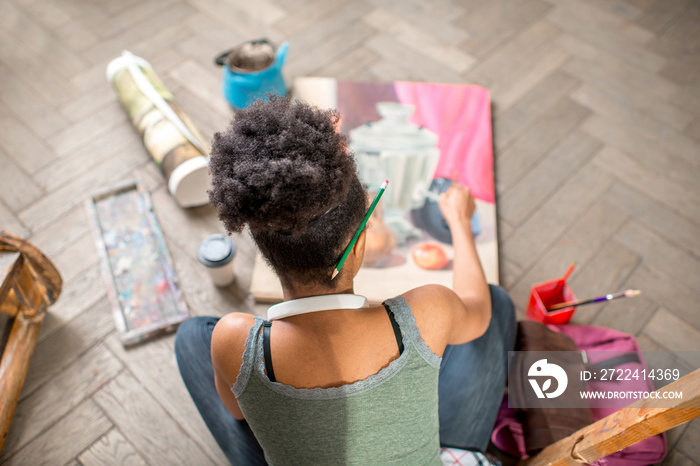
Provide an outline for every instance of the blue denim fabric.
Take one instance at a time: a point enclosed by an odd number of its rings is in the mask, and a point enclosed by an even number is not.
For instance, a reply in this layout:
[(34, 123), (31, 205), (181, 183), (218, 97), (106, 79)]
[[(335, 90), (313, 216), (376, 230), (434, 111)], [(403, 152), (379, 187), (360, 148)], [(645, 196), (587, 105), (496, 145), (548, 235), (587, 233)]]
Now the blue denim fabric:
[(488, 328), (484, 335), (477, 339), (462, 345), (448, 346), (443, 355), (438, 384), (439, 400), (440, 442), (444, 446), (485, 451), (501, 404), (506, 382), (508, 352), (514, 350), (516, 327), (515, 309), (511, 299), (501, 287), (489, 284), (492, 306), (492, 317)]
[(212, 317), (193, 317), (182, 323), (178, 330), (175, 343), (175, 353), (182, 378), (198, 410), (213, 436), (232, 465), (266, 465), (263, 452), (247, 423), (235, 419), (229, 412), (219, 397), (215, 387), (210, 348), (213, 329), (219, 319)]
[[(467, 344), (447, 347), (443, 356), (439, 378), (439, 412), (441, 445), (485, 451), (502, 398), (506, 380), (508, 351), (513, 351), (516, 327), (515, 313), (512, 301), (502, 288), (490, 285), (492, 305), (492, 318), (488, 329), (482, 337)], [(246, 422), (236, 420), (223, 405), (216, 391), (210, 352), (212, 330), (219, 319), (212, 317), (193, 317), (179, 326), (175, 343), (175, 350), (180, 373), (193, 400), (208, 427), (232, 465), (266, 465), (262, 450)]]

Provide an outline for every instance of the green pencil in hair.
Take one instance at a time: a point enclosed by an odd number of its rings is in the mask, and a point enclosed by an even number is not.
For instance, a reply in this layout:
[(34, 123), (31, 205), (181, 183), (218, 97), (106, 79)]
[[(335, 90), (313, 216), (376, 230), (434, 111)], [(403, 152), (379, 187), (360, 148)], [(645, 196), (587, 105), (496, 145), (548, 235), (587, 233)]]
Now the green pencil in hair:
[(388, 180), (385, 180), (381, 185), (379, 189), (362, 222), (353, 237), (346, 249), (339, 262), (335, 268), (332, 275), (332, 279), (334, 279), (340, 271), (344, 263), (364, 228), (380, 199), (388, 184)]

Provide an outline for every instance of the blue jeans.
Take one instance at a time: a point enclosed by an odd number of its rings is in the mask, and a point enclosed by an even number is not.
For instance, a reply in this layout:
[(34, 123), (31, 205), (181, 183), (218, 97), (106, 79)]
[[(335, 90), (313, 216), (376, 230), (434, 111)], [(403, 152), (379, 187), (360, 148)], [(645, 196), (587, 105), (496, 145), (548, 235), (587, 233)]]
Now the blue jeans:
[[(502, 288), (490, 284), (492, 307), (492, 318), (488, 329), (482, 337), (466, 344), (447, 347), (443, 356), (439, 378), (439, 412), (441, 445), (485, 451), (501, 402), (506, 381), (508, 351), (513, 351), (516, 326), (514, 306), (510, 298)], [(179, 326), (175, 343), (175, 351), (181, 375), (192, 398), (210, 431), (232, 465), (266, 465), (262, 450), (246, 422), (236, 420), (228, 411), (219, 398), (214, 385), (214, 374), (210, 355), (211, 335), (218, 318), (210, 317), (193, 317)]]
[(484, 335), (477, 339), (462, 345), (448, 346), (444, 352), (440, 370), (438, 390), (439, 398), (440, 441), (442, 446), (474, 450), (485, 452), (502, 400), (506, 383), (508, 352), (514, 350), (516, 331), (516, 319), (514, 306), (510, 297), (503, 288), (489, 284), (492, 306), (492, 317), (488, 328)]
[(225, 455), (233, 465), (266, 465), (262, 450), (246, 421), (239, 421), (232, 416), (219, 397), (215, 387), (213, 366), (210, 353), (212, 332), (219, 318), (211, 317), (193, 317), (181, 324), (176, 335), (175, 350), (178, 366), (185, 385), (206, 424)]

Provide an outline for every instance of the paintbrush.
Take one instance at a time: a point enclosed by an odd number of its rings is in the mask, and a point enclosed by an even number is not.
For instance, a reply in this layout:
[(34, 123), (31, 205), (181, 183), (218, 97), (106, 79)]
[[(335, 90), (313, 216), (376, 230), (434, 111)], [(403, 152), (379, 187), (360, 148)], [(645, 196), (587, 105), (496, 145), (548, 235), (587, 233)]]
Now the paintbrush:
[(360, 235), (369, 219), (385, 190), (388, 185), (388, 180), (385, 180), (381, 185), (363, 220), (349, 244), (339, 262), (332, 273), (332, 281), (340, 271), (345, 261)]
[(590, 299), (578, 301), (571, 301), (558, 304), (548, 308), (547, 311), (554, 311), (569, 307), (574, 307), (598, 302), (607, 301), (615, 299), (629, 297), (633, 297), (641, 294), (641, 290), (627, 290), (625, 291), (606, 295)]

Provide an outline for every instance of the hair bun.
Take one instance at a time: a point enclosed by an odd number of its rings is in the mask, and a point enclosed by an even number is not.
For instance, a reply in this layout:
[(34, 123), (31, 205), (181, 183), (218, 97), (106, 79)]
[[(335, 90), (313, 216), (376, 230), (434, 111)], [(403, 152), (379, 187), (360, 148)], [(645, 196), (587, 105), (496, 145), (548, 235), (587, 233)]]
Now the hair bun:
[(275, 97), (268, 102), (258, 101), (246, 109), (238, 112), (226, 131), (214, 135), (210, 165), (214, 184), (210, 192), (210, 201), (219, 211), (219, 216), (229, 232), (240, 231), (247, 222), (254, 230), (266, 229), (296, 233), (305, 230), (310, 222), (338, 204), (347, 196), (351, 181), (356, 175), (355, 159), (348, 152), (345, 137), (336, 130), (339, 117), (335, 111), (322, 110), (299, 101)]

